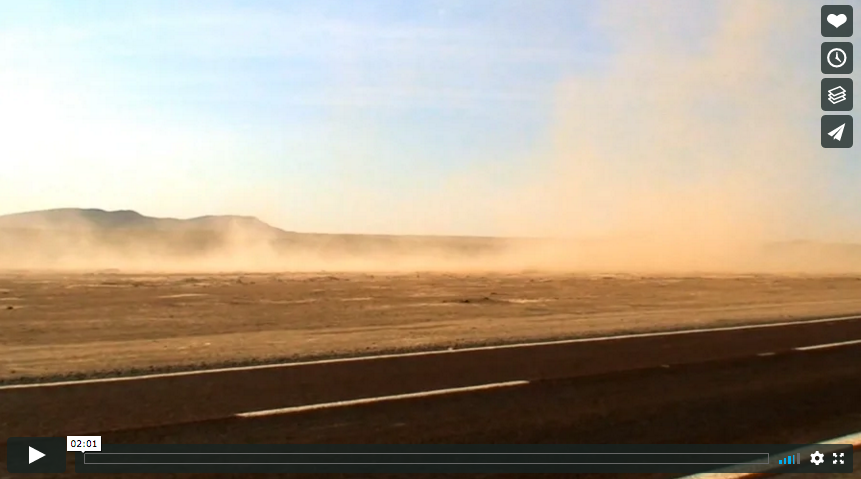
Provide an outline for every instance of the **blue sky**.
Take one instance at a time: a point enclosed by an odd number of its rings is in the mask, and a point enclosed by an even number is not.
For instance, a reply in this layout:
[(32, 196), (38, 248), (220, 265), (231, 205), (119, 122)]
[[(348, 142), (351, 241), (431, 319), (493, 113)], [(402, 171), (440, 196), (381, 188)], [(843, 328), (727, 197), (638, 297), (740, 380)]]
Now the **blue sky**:
[[(152, 216), (188, 217), (209, 214), (249, 214), (290, 230), (344, 232), (491, 234), (554, 232), (559, 223), (586, 222), (578, 212), (564, 210), (551, 215), (541, 202), (567, 202), (566, 184), (558, 184), (559, 143), (579, 136), (560, 130), (587, 120), (606, 129), (636, 130), (605, 156), (618, 179), (657, 130), (641, 124), (659, 120), (668, 90), (627, 81), (664, 82), (640, 63), (662, 61), (665, 42), (677, 58), (696, 57), (706, 50), (721, 23), (738, 21), (718, 14), (728, 2), (606, 2), (555, 0), (179, 1), (1, 1), (0, 5), (0, 155), (6, 171), (0, 177), (0, 213), (68, 206), (136, 210)], [(783, 135), (832, 165), (812, 199), (850, 217), (859, 216), (858, 168), (849, 153), (818, 149), (818, 2), (796, 2), (798, 17), (812, 23), (794, 37), (804, 48), (777, 45), (787, 59), (774, 68), (799, 79), (786, 92), (809, 90), (810, 98), (783, 98), (810, 136)], [(769, 45), (791, 29), (783, 13), (755, 41)], [(578, 105), (618, 90), (628, 103)], [(699, 146), (667, 144), (675, 155), (696, 154)], [(557, 194), (542, 197), (549, 177)], [(751, 75), (751, 82), (768, 80), (768, 72)], [(728, 143), (717, 139), (709, 148), (724, 149)], [(745, 56), (743, 44), (726, 54)], [(585, 204), (599, 195), (570, 200)], [(614, 179), (608, 189), (627, 187)], [(686, 169), (667, 174), (678, 180)], [(719, 117), (722, 107), (706, 107)], [(668, 68), (668, 76), (687, 71)], [(638, 87), (653, 93), (639, 96)]]

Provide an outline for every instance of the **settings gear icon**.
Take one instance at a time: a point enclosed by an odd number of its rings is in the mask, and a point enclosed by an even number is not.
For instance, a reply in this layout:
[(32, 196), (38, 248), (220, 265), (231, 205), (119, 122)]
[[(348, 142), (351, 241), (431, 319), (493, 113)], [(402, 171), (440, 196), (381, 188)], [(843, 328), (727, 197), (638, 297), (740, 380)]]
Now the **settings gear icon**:
[(817, 451), (811, 454), (811, 462), (817, 466), (823, 463), (824, 461), (824, 455), (818, 451)]

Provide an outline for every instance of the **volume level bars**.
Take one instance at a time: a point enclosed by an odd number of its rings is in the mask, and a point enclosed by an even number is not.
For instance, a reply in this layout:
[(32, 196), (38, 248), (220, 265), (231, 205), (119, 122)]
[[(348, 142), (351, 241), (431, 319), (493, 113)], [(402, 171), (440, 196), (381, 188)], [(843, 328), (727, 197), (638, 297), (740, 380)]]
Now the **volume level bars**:
[(785, 458), (779, 460), (778, 463), (782, 465), (791, 465), (789, 464), (795, 465), (800, 464), (800, 454), (793, 454), (795, 455), (788, 456)]

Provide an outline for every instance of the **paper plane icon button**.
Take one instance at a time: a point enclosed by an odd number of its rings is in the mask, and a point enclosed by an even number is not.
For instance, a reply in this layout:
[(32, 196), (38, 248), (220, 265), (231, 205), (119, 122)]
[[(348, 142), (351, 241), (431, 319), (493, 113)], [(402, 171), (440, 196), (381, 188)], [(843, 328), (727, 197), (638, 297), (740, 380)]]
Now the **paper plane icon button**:
[(823, 148), (851, 148), (853, 144), (853, 127), (852, 116), (846, 115), (824, 115), (821, 120), (821, 144)]

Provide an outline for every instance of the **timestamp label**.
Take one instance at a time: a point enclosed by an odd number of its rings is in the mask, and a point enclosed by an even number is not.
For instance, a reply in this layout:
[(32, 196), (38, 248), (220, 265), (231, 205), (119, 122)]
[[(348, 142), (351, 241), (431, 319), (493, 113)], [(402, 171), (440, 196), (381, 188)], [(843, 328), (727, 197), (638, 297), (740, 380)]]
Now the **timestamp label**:
[(93, 451), (101, 451), (102, 441), (100, 436), (67, 436), (66, 443), (67, 451), (78, 451), (82, 452)]

